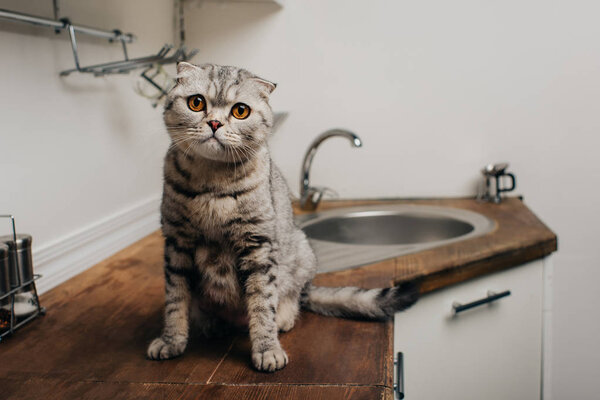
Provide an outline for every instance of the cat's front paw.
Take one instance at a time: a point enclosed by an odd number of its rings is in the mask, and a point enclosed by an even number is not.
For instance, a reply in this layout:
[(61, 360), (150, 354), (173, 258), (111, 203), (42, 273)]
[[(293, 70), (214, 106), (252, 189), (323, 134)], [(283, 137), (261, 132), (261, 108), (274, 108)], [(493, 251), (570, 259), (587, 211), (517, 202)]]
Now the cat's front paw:
[(147, 350), (147, 357), (152, 360), (163, 360), (173, 358), (178, 356), (182, 354), (185, 349), (187, 344), (187, 340), (182, 338), (168, 339), (160, 337), (153, 340), (150, 344)]
[(265, 371), (272, 372), (283, 368), (287, 365), (289, 360), (287, 355), (284, 350), (280, 348), (276, 348), (262, 352), (256, 352), (252, 354), (252, 361), (255, 368), (260, 371)]

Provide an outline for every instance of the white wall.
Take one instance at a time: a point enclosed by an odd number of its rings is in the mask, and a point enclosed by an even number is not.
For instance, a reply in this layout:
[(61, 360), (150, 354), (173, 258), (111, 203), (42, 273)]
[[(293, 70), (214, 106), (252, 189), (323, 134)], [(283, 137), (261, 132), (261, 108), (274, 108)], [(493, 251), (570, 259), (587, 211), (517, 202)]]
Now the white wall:
[(296, 191), (302, 153), (314, 136), (330, 127), (347, 127), (364, 139), (364, 149), (353, 149), (339, 138), (324, 144), (314, 163), (313, 183), (333, 186), (342, 197), (421, 196), (473, 195), (479, 169), (488, 162), (507, 160), (518, 177), (518, 192), (524, 194), (527, 204), (558, 234), (560, 250), (555, 261), (554, 345), (553, 386), (554, 398), (592, 399), (597, 396), (596, 384), (600, 353), (596, 340), (600, 336), (599, 303), (600, 259), (598, 207), (600, 203), (598, 148), (600, 144), (600, 44), (599, 3), (592, 1), (549, 2), (536, 0), (483, 2), (472, 0), (440, 1), (405, 1), (289, 0), (281, 10), (276, 5), (239, 3), (191, 5), (186, 14), (188, 41), (202, 51), (195, 61), (240, 65), (279, 83), (273, 97), (274, 109), (290, 111), (290, 117), (272, 142), (273, 155)]
[[(44, 289), (58, 282), (55, 275), (61, 273), (63, 278), (98, 261), (158, 226), (158, 204), (161, 188), (161, 163), (168, 140), (162, 127), (161, 110), (152, 108), (148, 101), (132, 92), (133, 76), (111, 76), (100, 78), (82, 74), (59, 78), (59, 71), (74, 67), (72, 55), (66, 31), (57, 36), (49, 29), (0, 20), (0, 158), (2, 182), (0, 193), (0, 213), (14, 213), (19, 231), (31, 233), (34, 238), (34, 259), (37, 271), (46, 275), (39, 284)], [(131, 58), (157, 52), (162, 45), (173, 40), (171, 1), (155, 2), (150, 8), (144, 0), (117, 1), (65, 0), (60, 2), (62, 14), (76, 23), (111, 30), (117, 28), (135, 33), (139, 40), (128, 47)], [(122, 55), (119, 45), (80, 34), (79, 45), (83, 65), (119, 59)], [(1, 0), (0, 8), (52, 17), (52, 2), (48, 0), (27, 1)], [(3, 235), (9, 230), (7, 223), (0, 228)], [(130, 229), (126, 236), (117, 231)], [(81, 254), (72, 254), (79, 249)]]

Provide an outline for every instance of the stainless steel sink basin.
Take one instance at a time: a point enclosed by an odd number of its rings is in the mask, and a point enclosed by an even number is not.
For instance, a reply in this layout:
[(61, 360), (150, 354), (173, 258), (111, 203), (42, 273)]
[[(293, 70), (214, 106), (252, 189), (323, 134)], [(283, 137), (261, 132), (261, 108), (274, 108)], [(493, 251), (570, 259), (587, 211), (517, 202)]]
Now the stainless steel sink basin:
[(375, 262), (479, 236), (489, 232), (494, 228), (494, 222), (479, 214), (461, 209), (420, 205), (404, 205), (367, 206), (352, 208), (336, 209), (297, 217), (297, 221), (308, 237), (317, 256), (320, 272), (339, 270)]

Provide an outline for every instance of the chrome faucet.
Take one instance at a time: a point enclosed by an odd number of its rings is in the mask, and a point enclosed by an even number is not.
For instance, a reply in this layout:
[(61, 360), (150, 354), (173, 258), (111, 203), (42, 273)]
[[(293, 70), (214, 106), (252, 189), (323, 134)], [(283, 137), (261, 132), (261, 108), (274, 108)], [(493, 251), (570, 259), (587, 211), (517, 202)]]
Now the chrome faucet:
[(308, 148), (303, 160), (301, 176), (300, 193), (300, 207), (304, 210), (315, 210), (322, 198), (325, 192), (330, 189), (323, 187), (316, 187), (310, 186), (309, 175), (312, 162), (318, 147), (322, 142), (331, 137), (338, 136), (347, 138), (351, 143), (353, 147), (362, 147), (362, 140), (356, 135), (349, 131), (341, 129), (332, 129), (323, 133), (316, 138), (314, 140)]

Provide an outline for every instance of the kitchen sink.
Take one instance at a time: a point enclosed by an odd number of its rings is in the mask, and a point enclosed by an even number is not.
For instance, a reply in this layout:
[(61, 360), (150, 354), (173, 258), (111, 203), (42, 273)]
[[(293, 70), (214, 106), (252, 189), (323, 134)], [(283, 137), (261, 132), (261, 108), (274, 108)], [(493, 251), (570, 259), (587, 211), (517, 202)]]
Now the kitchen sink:
[(477, 213), (457, 208), (416, 205), (400, 204), (396, 205), (381, 205), (334, 209), (312, 214), (298, 216), (295, 220), (306, 234), (317, 256), (320, 272), (326, 272), (345, 269), (376, 262), (436, 247), (486, 234), (494, 229), (495, 223), (486, 217)]

